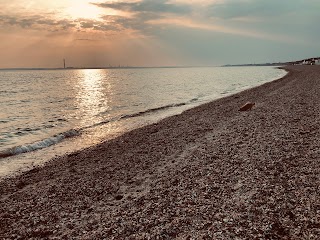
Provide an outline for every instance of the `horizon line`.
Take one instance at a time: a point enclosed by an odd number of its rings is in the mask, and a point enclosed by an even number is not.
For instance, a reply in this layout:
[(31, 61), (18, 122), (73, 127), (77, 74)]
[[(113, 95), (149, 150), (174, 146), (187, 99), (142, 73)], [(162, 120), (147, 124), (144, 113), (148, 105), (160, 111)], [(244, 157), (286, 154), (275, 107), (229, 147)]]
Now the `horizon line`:
[(4, 68), (0, 68), (0, 70), (70, 70), (89, 69), (129, 69), (148, 68), (188, 68), (207, 67), (220, 67), (224, 65), (202, 65), (196, 66), (198, 65), (182, 66), (184, 65), (180, 66), (178, 65), (176, 66), (125, 66), (97, 67), (68, 67), (64, 68), (62, 67), (14, 67)]

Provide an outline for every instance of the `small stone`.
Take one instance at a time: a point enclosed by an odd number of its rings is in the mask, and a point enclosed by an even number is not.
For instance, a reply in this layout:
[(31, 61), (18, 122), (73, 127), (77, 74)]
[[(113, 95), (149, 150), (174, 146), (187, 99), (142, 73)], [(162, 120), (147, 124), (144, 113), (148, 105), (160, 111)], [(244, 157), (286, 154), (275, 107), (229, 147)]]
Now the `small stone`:
[(123, 195), (118, 195), (114, 198), (117, 200), (121, 200), (123, 197)]

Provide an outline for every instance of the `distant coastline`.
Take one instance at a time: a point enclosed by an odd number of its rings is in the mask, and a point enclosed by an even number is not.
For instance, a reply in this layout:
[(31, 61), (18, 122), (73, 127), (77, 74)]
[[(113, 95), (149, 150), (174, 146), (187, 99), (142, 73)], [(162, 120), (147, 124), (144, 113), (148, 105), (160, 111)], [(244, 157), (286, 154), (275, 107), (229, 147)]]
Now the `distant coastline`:
[(250, 67), (254, 66), (252, 67), (259, 66), (284, 66), (289, 64), (283, 63), (263, 63), (261, 64), (229, 64), (221, 66), (223, 67)]
[(284, 62), (262, 63), (257, 63), (259, 64), (254, 63), (238, 64), (214, 65), (201, 65), (195, 66), (197, 65), (182, 66), (184, 65), (178, 66), (124, 66), (118, 65), (118, 66), (96, 67), (65, 67), (57, 68), (26, 68), (0, 68), (0, 72), (2, 70), (8, 70), (6, 71), (15, 70), (70, 70), (93, 69), (152, 69), (157, 68), (161, 69), (166, 68), (197, 68), (220, 67), (244, 67), (267, 66), (277, 66), (300, 65), (320, 65), (320, 57), (313, 57), (295, 61)]
[(230, 64), (224, 65), (221, 67), (237, 67), (254, 66), (280, 66), (297, 65), (320, 65), (320, 57), (315, 57), (313, 58), (309, 58), (295, 61), (287, 62), (268, 63), (255, 64)]

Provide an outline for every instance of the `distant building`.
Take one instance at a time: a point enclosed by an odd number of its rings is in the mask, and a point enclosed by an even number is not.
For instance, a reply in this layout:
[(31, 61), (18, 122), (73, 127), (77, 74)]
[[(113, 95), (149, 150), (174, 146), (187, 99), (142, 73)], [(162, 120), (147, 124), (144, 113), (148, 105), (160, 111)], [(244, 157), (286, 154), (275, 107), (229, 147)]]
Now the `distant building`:
[(320, 65), (320, 57), (315, 57), (317, 58), (312, 58), (301, 60), (290, 62), (285, 63), (288, 65)]
[(303, 60), (302, 65), (314, 65), (315, 64), (315, 60), (313, 58), (311, 59), (307, 59)]

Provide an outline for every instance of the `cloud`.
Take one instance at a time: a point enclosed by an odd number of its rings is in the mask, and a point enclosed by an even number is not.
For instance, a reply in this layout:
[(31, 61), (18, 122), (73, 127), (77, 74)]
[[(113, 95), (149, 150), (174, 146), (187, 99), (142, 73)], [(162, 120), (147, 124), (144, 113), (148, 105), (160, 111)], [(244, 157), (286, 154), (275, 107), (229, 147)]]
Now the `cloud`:
[(112, 21), (102, 20), (82, 19), (78, 19), (79, 24), (79, 28), (82, 30), (91, 29), (89, 30), (106, 31), (117, 31), (121, 30), (121, 26)]
[(288, 42), (292, 42), (292, 39), (289, 38), (280, 34), (270, 34), (266, 33), (256, 30), (250, 30), (243, 28), (237, 28), (221, 25), (210, 23), (206, 23), (194, 21), (187, 18), (178, 18), (174, 19), (167, 19), (153, 20), (149, 22), (156, 25), (161, 25), (176, 26), (184, 28), (192, 29), (196, 29), (209, 32), (224, 33), (222, 34), (235, 35), (250, 38), (260, 39), (272, 41)]
[(13, 26), (17, 26), (25, 29), (29, 28), (38, 29), (46, 29), (50, 31), (66, 30), (71, 28), (75, 28), (77, 25), (74, 21), (70, 20), (64, 19), (44, 18), (46, 17), (40, 15), (22, 16), (18, 16), (0, 15), (0, 24), (6, 26), (4, 25)]
[[(203, 31), (207, 31), (241, 36), (260, 39), (266, 39), (280, 41), (289, 41), (287, 37), (282, 35), (281, 28), (285, 21), (292, 21), (282, 16), (290, 13), (295, 13), (297, 8), (304, 2), (304, 7), (308, 5), (302, 0), (284, 0), (280, 1), (274, 0), (270, 0), (266, 1), (262, 0), (219, 0), (211, 1), (203, 0), (199, 1), (173, 0), (145, 0), (135, 1), (125, 0), (123, 1), (118, 1), (99, 3), (90, 3), (104, 9), (111, 9), (116, 10), (117, 15), (105, 15), (95, 19), (88, 19), (80, 18), (78, 19), (62, 17), (56, 14), (41, 13), (33, 14), (22, 14), (0, 15), (0, 25), (16, 26), (26, 29), (34, 29), (52, 32), (64, 31), (77, 32), (99, 32), (127, 36), (128, 32), (137, 37), (152, 37), (161, 35), (161, 32), (167, 31), (172, 28), (198, 29)], [(267, 18), (274, 19), (273, 16), (281, 16), (277, 19), (285, 20), (276, 25), (265, 23), (265, 19), (261, 20), (261, 18)], [(316, 1), (310, 0), (309, 6), (312, 2), (315, 6)]]
[(110, 2), (102, 3), (94, 3), (94, 5), (104, 8), (108, 8), (118, 10), (136, 13), (146, 12), (161, 13), (171, 13), (186, 14), (191, 12), (191, 8), (189, 5), (183, 4), (179, 4), (171, 3), (167, 0), (156, 0), (158, 1), (150, 0), (141, 0), (143, 1), (135, 2), (114, 2), (108, 3)]
[(51, 18), (39, 15), (23, 16), (25, 15), (16, 16), (0, 15), (0, 26), (16, 26), (25, 29), (31, 29), (45, 31), (53, 32), (60, 31), (68, 31), (66, 30), (75, 31), (81, 31), (92, 30), (108, 32), (109, 31), (117, 31), (121, 30), (122, 26), (121, 27), (121, 22), (117, 23), (117, 19), (123, 19), (114, 16), (113, 21), (111, 21), (111, 16), (108, 21), (106, 19), (102, 20), (82, 19), (75, 19), (77, 20), (70, 19), (57, 19), (53, 17)]
[(294, 12), (300, 9), (306, 1), (300, 0), (267, 0), (269, 1), (261, 0), (241, 0), (237, 1), (228, 0), (224, 1), (224, 2), (208, 6), (207, 13), (210, 16), (219, 18), (228, 19), (246, 17), (269, 17), (280, 16)]

